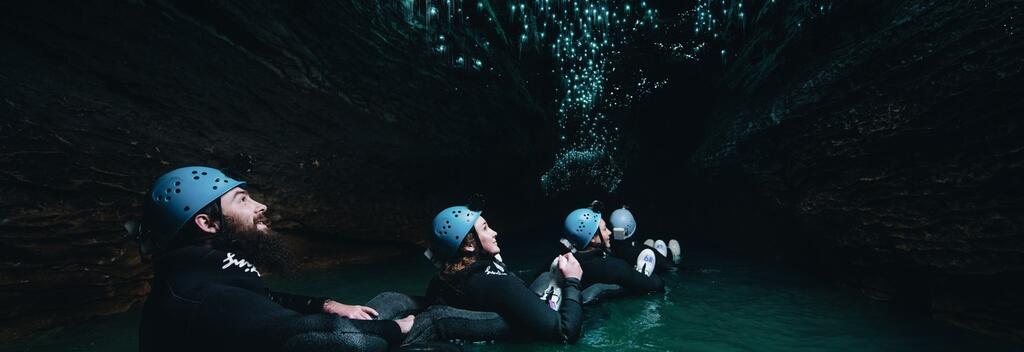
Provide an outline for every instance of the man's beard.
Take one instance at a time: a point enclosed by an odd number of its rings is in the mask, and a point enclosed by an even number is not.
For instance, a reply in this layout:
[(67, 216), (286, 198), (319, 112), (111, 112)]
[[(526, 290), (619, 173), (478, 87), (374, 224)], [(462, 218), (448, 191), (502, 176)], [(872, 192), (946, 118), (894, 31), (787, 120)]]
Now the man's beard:
[(234, 253), (257, 266), (261, 271), (265, 270), (274, 273), (287, 275), (295, 272), (296, 262), (294, 254), (282, 239), (281, 235), (270, 229), (268, 220), (262, 216), (255, 220), (268, 226), (265, 231), (258, 230), (255, 224), (240, 224), (229, 217), (224, 218), (224, 230), (214, 236), (211, 243), (214, 248), (224, 251)]

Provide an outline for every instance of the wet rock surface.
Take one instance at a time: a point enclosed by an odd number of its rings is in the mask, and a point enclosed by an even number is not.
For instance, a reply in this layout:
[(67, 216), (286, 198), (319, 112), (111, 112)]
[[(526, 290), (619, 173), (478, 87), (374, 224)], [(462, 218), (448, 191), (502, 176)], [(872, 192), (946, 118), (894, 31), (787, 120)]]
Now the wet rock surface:
[(729, 45), (729, 64), (717, 80), (719, 100), (707, 124), (707, 136), (692, 157), (695, 179), (709, 187), (687, 194), (695, 199), (699, 229), (708, 237), (766, 255), (785, 257), (818, 268), (872, 297), (895, 302), (897, 306), (922, 311), (954, 324), (1015, 339), (1024, 339), (1024, 288), (1024, 158), (1024, 102), (1019, 95), (1024, 84), (1024, 41), (1020, 33), (1022, 6), (1012, 1), (943, 2), (939, 1), (834, 1), (830, 14), (811, 20), (779, 15), (766, 19)]
[(333, 238), (411, 244), (421, 242), (429, 220), (437, 210), (476, 191), (513, 201), (531, 198), (531, 193), (505, 187), (533, 182), (543, 169), (534, 156), (550, 154), (549, 117), (517, 83), (520, 68), (504, 65), (488, 71), (455, 70), (442, 64), (414, 30), (409, 30), (392, 3), (311, 1), (293, 3), (124, 1), (120, 2), (36, 2), (0, 4), (0, 255), (2, 339), (21, 336), (27, 332), (125, 310), (144, 299), (152, 272), (122, 228), (123, 222), (139, 217), (142, 198), (157, 176), (175, 167), (197, 164), (211, 165), (250, 183), (250, 191), (269, 206), (274, 227), (292, 232), (328, 234)]

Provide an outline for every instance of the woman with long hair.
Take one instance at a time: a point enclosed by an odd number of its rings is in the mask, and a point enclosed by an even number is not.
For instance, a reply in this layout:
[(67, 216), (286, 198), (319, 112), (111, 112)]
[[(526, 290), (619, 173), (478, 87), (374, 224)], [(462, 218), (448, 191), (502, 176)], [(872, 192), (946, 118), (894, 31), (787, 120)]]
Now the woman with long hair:
[(580, 298), (580, 281), (583, 269), (570, 252), (556, 257), (555, 269), (561, 277), (555, 284), (561, 293), (555, 297), (542, 297), (530, 289), (525, 282), (509, 271), (506, 264), (502, 262), (497, 240), (498, 234), (481, 215), (481, 211), (474, 211), (465, 206), (453, 206), (442, 211), (434, 218), (431, 248), (433, 259), (440, 265), (441, 271), (431, 282), (427, 291), (427, 299), (433, 303), (471, 310), (496, 312), (510, 325), (512, 334), (533, 339), (573, 343), (579, 339), (582, 320), (582, 310)]

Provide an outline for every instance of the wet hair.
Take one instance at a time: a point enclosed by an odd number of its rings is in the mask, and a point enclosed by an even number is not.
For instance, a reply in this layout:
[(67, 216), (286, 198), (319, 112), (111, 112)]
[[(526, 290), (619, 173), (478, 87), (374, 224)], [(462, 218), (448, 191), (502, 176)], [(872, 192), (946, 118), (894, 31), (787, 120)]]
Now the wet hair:
[[(466, 270), (478, 262), (482, 253), (483, 249), (478, 238), (475, 228), (473, 228), (467, 234), (462, 242), (459, 246), (456, 254), (458, 257), (456, 260), (445, 263), (442, 267), (439, 278), (457, 291), (460, 291), (470, 273)], [(474, 247), (474, 252), (466, 252), (462, 249), (470, 242)]]

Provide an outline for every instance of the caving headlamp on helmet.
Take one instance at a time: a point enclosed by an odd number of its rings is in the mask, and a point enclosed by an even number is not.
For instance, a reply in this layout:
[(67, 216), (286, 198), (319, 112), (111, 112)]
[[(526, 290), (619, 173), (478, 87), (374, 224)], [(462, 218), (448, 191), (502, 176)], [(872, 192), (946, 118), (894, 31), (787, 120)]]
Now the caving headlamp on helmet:
[(635, 233), (637, 225), (633, 214), (624, 205), (623, 207), (612, 212), (609, 221), (615, 232), (620, 230), (623, 234), (623, 238), (615, 238), (618, 240), (622, 240), (627, 239)]
[(585, 249), (596, 234), (599, 228), (599, 224), (601, 217), (600, 209), (601, 203), (595, 200), (590, 207), (577, 209), (570, 213), (566, 218), (564, 224), (564, 231), (562, 243), (573, 250), (581, 250)]
[(176, 169), (161, 176), (153, 185), (144, 202), (142, 227), (137, 229), (138, 237), (143, 254), (153, 253), (162, 250), (176, 239), (184, 225), (199, 211), (235, 187), (246, 186), (245, 182), (229, 178), (221, 171), (213, 168), (201, 166), (190, 166)]

